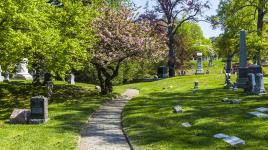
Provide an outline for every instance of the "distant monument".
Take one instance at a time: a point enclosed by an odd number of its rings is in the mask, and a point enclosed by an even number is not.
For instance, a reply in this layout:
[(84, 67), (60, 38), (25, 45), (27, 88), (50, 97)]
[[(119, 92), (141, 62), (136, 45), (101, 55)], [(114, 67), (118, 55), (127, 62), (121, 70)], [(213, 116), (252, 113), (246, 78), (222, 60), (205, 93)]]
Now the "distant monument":
[(247, 59), (246, 40), (246, 34), (245, 30), (241, 30), (240, 33), (240, 57), (238, 73), (237, 83), (239, 88), (245, 88), (247, 87), (248, 77)]
[(33, 77), (28, 73), (28, 69), (27, 67), (28, 63), (28, 59), (27, 58), (23, 58), (21, 62), (17, 65), (16, 66), (17, 72), (14, 77), (15, 79), (28, 80), (33, 80)]
[(70, 82), (68, 83), (74, 85), (75, 83), (75, 75), (72, 73), (70, 73), (68, 82)]
[(202, 65), (202, 53), (198, 52), (197, 55), (197, 67), (195, 75), (196, 74), (204, 74), (204, 71)]

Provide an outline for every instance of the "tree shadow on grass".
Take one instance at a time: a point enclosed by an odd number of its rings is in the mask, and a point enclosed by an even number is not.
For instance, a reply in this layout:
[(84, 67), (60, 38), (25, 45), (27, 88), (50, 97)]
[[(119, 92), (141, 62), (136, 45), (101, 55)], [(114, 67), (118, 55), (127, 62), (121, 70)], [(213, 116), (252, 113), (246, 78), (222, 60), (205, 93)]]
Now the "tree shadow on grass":
[[(230, 135), (237, 136), (251, 143), (257, 143), (261, 144), (265, 143), (267, 136), (256, 133), (256, 128), (268, 127), (267, 119), (257, 119), (250, 116), (246, 113), (253, 111), (255, 108), (262, 107), (268, 107), (268, 101), (264, 100), (268, 98), (266, 95), (262, 96), (247, 95), (241, 91), (233, 91), (219, 88), (217, 89), (210, 89), (200, 90), (194, 94), (192, 91), (182, 92), (154, 92), (144, 96), (136, 98), (130, 102), (124, 110), (123, 115), (123, 124), (132, 140), (138, 145), (152, 145), (162, 143), (165, 145), (171, 145), (175, 148), (208, 148), (212, 146), (215, 148), (230, 148), (230, 146), (214, 138), (213, 135), (219, 133), (225, 133)], [(235, 104), (223, 103), (221, 100), (226, 97), (233, 99), (241, 99), (241, 104)], [(179, 105), (183, 107), (183, 113), (179, 114), (172, 113), (172, 106)], [(194, 125), (190, 128), (183, 128), (180, 124), (184, 122), (189, 122)], [(247, 147), (254, 147), (254, 144), (247, 144)], [(238, 146), (235, 148), (242, 148), (246, 146)], [(264, 134), (268, 134), (267, 130)]]

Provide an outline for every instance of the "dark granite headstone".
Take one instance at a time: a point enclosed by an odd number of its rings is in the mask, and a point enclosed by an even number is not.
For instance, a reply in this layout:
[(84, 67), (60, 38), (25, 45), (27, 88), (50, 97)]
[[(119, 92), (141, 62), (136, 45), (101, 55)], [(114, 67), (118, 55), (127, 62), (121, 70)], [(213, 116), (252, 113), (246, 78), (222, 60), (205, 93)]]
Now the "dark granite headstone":
[(29, 118), (30, 114), (30, 110), (26, 109), (14, 109), (10, 117), (10, 123), (15, 124), (24, 124), (28, 123)]
[(198, 80), (195, 80), (194, 83), (194, 90), (198, 90), (199, 88), (199, 84)]
[(44, 79), (43, 86), (47, 84), (50, 80), (51, 82), (51, 74), (47, 72), (44, 74)]
[(48, 99), (46, 97), (42, 96), (36, 96), (31, 98), (30, 106), (31, 108), (30, 123), (43, 123), (48, 121)]
[(157, 72), (157, 76), (160, 78), (167, 78), (168, 76), (168, 68), (165, 66), (160, 66), (159, 68), (158, 66)]

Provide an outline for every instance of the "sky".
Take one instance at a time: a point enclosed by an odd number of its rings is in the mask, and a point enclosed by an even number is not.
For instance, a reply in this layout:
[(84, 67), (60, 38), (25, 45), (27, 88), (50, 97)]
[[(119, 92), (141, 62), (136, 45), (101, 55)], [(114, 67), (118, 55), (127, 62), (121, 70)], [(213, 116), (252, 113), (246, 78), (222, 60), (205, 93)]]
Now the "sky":
[[(215, 36), (218, 36), (222, 31), (219, 29), (214, 30), (209, 23), (204, 22), (200, 22), (197, 24), (199, 24), (203, 32), (205, 37), (207, 38)], [(206, 12), (203, 13), (204, 16), (208, 15), (212, 15), (216, 13), (216, 10), (219, 3), (219, 0), (210, 0), (211, 8), (211, 9), (206, 11)], [(143, 7), (144, 7), (147, 1), (148, 0), (132, 0), (133, 3), (137, 5), (137, 6), (142, 8)], [(149, 7), (154, 6), (152, 5), (156, 5), (155, 4), (154, 0), (150, 0), (148, 1), (149, 3)], [(140, 9), (140, 12), (142, 12), (142, 9)]]

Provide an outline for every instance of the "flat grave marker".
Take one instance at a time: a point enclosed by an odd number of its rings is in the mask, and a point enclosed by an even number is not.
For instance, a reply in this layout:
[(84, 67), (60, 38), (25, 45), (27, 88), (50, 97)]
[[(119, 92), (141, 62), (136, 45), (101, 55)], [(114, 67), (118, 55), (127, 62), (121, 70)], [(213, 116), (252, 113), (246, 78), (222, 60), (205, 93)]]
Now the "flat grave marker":
[(258, 108), (256, 108), (257, 111), (262, 112), (267, 112), (268, 110), (268, 108), (262, 107)]
[(187, 127), (187, 128), (192, 126), (189, 122), (185, 122), (181, 124), (183, 127)]
[(263, 118), (268, 117), (268, 115), (260, 112), (249, 112), (249, 114), (259, 118)]
[(240, 139), (240, 138), (234, 136), (230, 136), (223, 139), (223, 140), (233, 146), (239, 144), (245, 144), (245, 141)]

